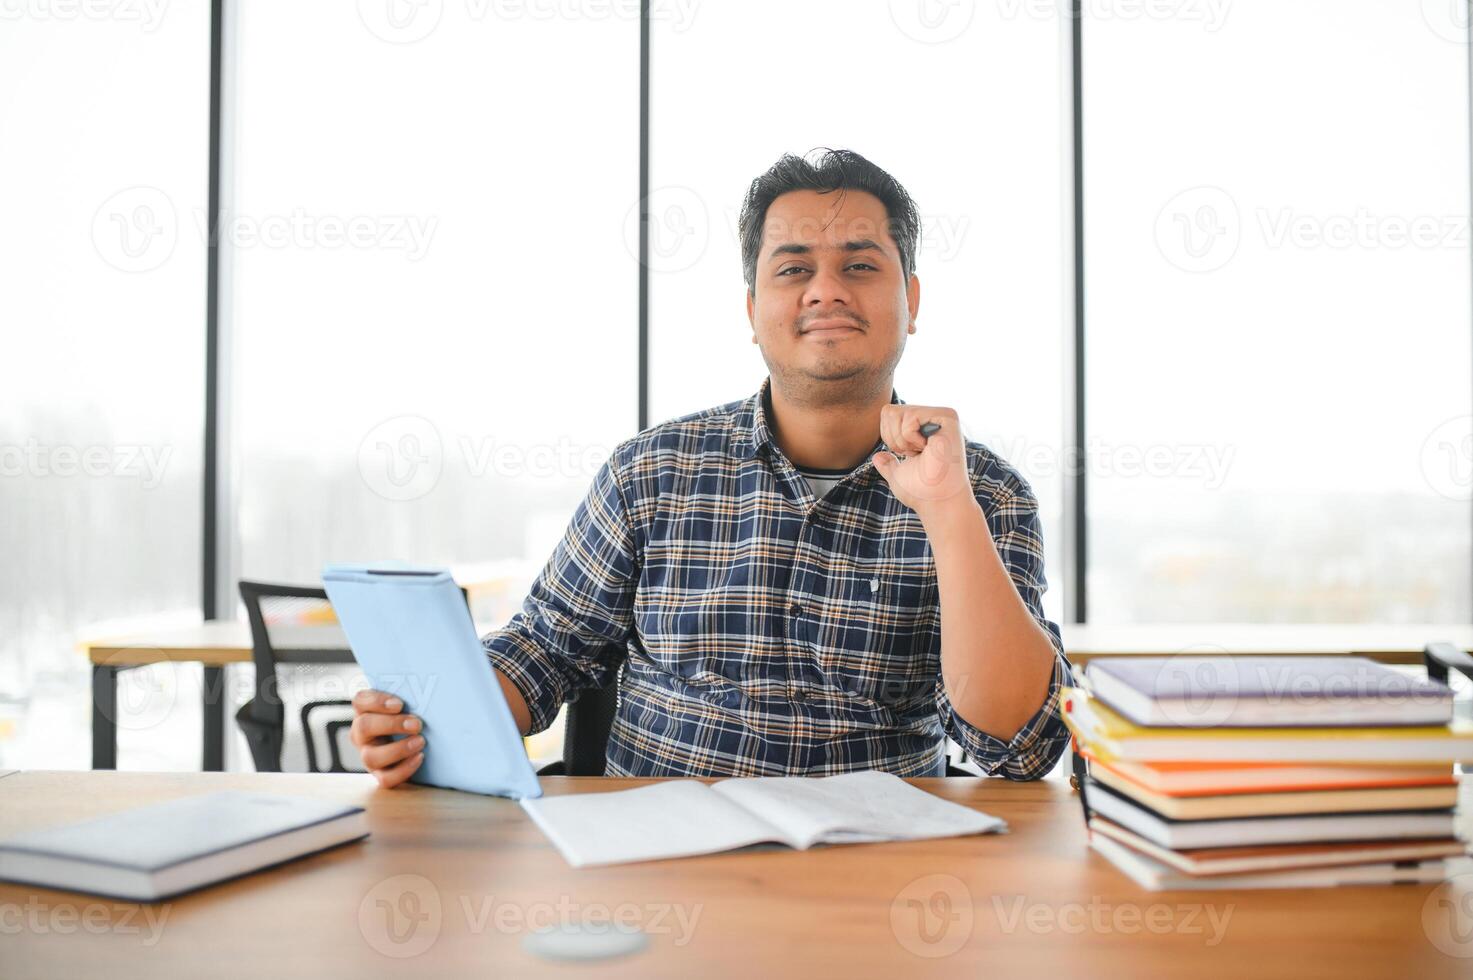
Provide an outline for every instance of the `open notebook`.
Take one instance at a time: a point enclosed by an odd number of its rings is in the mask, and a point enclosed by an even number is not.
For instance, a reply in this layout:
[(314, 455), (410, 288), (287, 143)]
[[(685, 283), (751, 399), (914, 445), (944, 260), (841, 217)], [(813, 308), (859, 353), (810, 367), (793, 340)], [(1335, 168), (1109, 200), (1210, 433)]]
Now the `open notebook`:
[(521, 804), (573, 867), (604, 865), (714, 853), (760, 843), (780, 843), (802, 850), (814, 845), (924, 839), (986, 833), (1007, 829), (1003, 820), (939, 798), (887, 773), (870, 771), (821, 778), (801, 777), (731, 778), (708, 785), (694, 780), (674, 780), (629, 790), (524, 799)]

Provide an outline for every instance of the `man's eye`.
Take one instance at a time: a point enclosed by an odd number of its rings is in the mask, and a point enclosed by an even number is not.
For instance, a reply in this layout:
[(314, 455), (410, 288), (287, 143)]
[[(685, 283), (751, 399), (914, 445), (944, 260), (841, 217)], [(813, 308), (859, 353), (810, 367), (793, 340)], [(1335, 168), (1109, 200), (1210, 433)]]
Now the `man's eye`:
[[(867, 263), (853, 263), (846, 267), (849, 269), (863, 269), (871, 271), (877, 271), (877, 268)], [(778, 271), (777, 276), (781, 277), (794, 272), (806, 272), (807, 270), (802, 267), (789, 267)]]

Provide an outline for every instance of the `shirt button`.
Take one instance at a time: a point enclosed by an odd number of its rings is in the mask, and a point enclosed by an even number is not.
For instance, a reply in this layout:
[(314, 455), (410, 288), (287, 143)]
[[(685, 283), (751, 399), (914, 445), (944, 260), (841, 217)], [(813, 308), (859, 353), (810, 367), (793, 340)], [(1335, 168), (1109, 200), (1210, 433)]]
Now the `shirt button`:
[(790, 615), (797, 616), (802, 613), (803, 607), (799, 604), (795, 603), (790, 606)]

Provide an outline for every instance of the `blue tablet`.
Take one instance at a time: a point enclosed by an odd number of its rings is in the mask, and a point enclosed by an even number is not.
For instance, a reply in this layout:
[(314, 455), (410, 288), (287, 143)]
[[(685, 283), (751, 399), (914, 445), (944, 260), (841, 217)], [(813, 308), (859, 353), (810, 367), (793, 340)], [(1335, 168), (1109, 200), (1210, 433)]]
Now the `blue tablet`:
[(324, 586), (357, 661), (373, 688), (400, 696), (408, 711), (421, 718), (427, 746), (423, 763), (409, 780), (418, 783), (516, 799), (540, 797), (541, 789), (493, 669), (482, 648), (463, 595), (447, 570), (373, 565), (335, 564), (324, 569)]

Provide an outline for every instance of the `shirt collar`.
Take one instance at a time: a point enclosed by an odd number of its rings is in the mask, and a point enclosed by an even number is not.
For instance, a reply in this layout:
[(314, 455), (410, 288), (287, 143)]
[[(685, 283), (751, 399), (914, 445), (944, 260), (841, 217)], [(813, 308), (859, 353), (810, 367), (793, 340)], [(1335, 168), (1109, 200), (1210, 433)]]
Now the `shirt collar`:
[[(769, 449), (773, 441), (768, 421), (768, 413), (770, 409), (770, 376), (763, 381), (758, 392), (743, 402), (734, 419), (731, 449), (735, 457), (745, 459), (752, 458), (762, 451)], [(891, 404), (905, 404), (892, 388)], [(877, 446), (877, 450), (888, 449), (881, 440)]]

